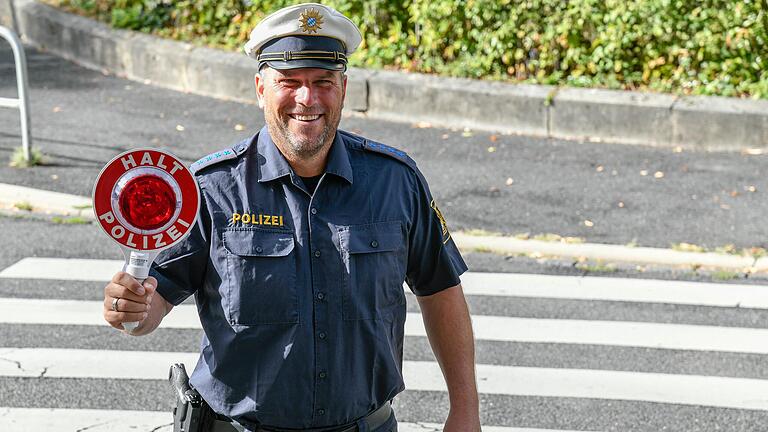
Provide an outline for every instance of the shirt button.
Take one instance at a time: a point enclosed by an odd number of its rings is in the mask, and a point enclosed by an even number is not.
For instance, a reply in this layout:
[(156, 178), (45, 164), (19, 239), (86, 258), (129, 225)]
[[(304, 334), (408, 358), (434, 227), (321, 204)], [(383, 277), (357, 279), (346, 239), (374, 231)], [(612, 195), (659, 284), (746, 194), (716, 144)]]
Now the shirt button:
[(314, 253), (314, 255), (317, 259), (318, 258), (321, 256), (321, 252), (318, 250), (317, 249)]
[(319, 415), (323, 415), (325, 414), (325, 410), (321, 408), (322, 409), (318, 409), (317, 412)]
[(256, 250), (256, 252), (260, 254), (260, 252), (261, 254), (263, 250), (262, 247), (257, 246), (255, 250)]
[(320, 372), (319, 374), (319, 378), (323, 379), (327, 377), (327, 376), (326, 372)]
[(325, 296), (326, 295), (322, 292), (319, 292), (317, 295), (317, 299), (320, 300), (324, 300)]
[(320, 339), (325, 339), (326, 337), (326, 333), (324, 332), (320, 332), (318, 335)]
[(317, 213), (317, 209), (315, 208), (311, 208), (311, 214), (316, 215)]
[(380, 245), (379, 244), (376, 240), (373, 240), (371, 243), (371, 247), (376, 248)]

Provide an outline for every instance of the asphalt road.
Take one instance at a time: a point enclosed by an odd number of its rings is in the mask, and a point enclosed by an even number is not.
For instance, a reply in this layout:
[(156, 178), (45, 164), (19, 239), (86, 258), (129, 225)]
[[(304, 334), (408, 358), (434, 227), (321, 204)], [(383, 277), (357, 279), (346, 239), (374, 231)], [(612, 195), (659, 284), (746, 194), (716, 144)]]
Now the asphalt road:
[[(768, 209), (766, 167), (767, 155), (750, 156), (739, 153), (711, 153), (647, 147), (573, 142), (409, 125), (357, 117), (344, 117), (341, 127), (405, 150), (419, 163), (452, 229), (481, 229), (508, 234), (547, 233), (585, 238), (589, 242), (665, 247), (682, 241), (712, 248), (732, 244), (740, 247), (767, 246), (761, 222)], [(263, 126), (263, 117), (258, 107), (175, 92), (90, 71), (50, 55), (33, 51), (28, 52), (34, 146), (46, 153), (49, 165), (23, 171), (0, 165), (0, 181), (90, 196), (94, 179), (103, 164), (120, 151), (137, 146), (151, 146), (172, 151), (188, 162), (250, 136)], [(20, 146), (17, 112), (6, 109), (0, 111), (0, 160), (8, 160), (13, 149)], [(10, 50), (0, 50), (0, 96), (16, 94)]]
[[(664, 246), (681, 241), (714, 247), (732, 243), (741, 247), (765, 246), (759, 222), (766, 209), (765, 157), (726, 153), (703, 153), (644, 147), (569, 142), (399, 124), (357, 117), (344, 117), (342, 127), (406, 150), (420, 164), (453, 229), (482, 229), (507, 233), (549, 233), (584, 237), (591, 242)], [(29, 53), (35, 145), (47, 154), (49, 165), (23, 170), (0, 166), (0, 181), (89, 196), (94, 179), (105, 162), (123, 149), (149, 145), (174, 152), (188, 162), (249, 136), (261, 127), (263, 118), (257, 107), (168, 91), (87, 70), (52, 56), (34, 51)], [(483, 394), (483, 424), (495, 426), (604, 431), (762, 431), (768, 417), (765, 411), (600, 399)], [(765, 355), (589, 345), (478, 340), (478, 363), (489, 365), (627, 371), (768, 380)], [(763, 328), (768, 320), (767, 310), (571, 299), (511, 298), (477, 295), (468, 299), (474, 315), (544, 319), (567, 319)], [(0, 376), (0, 407), (23, 407), (167, 410), (171, 399), (165, 382), (158, 380), (65, 379)], [(61, 225), (44, 218), (0, 216), (0, 271), (26, 257), (121, 259), (118, 249), (93, 225)], [(0, 324), (0, 344), (4, 347), (57, 347), (70, 349), (194, 351), (198, 346), (198, 330), (162, 330), (146, 338), (127, 338), (102, 326)], [(0, 279), (0, 298), (88, 300), (100, 300), (103, 283), (30, 279)], [(472, 271), (584, 274), (567, 262), (547, 262), (474, 253), (466, 256)], [(448, 398), (444, 392), (409, 391), (397, 399), (398, 418), (406, 422), (443, 421)], [(16, 112), (3, 109), (0, 113), (0, 159), (6, 160), (20, 143)], [(406, 361), (433, 361), (427, 338), (408, 336), (405, 348)], [(15, 93), (9, 52), (0, 50), (0, 96), (9, 97)], [(661, 269), (650, 276), (679, 279), (701, 279), (700, 275)], [(611, 275), (649, 277), (627, 268)], [(408, 295), (409, 311), (416, 312), (414, 297)]]
[[(520, 396), (507, 394), (482, 394), (483, 424), (507, 427), (529, 427), (564, 430), (615, 431), (760, 431), (768, 418), (768, 411), (735, 409), (593, 398)], [(618, 371), (767, 380), (766, 355), (580, 344), (545, 343), (487, 340), (477, 340), (477, 362), (484, 365), (606, 371)], [(768, 310), (657, 303), (470, 295), (468, 301), (473, 315), (548, 320), (582, 320), (600, 322), (625, 322), (763, 329), (768, 321)], [(0, 407), (26, 407), (111, 410), (166, 411), (172, 400), (167, 385), (163, 380), (133, 380), (102, 378), (89, 379), (4, 376), (0, 375)], [(126, 337), (105, 326), (81, 325), (6, 324), (0, 324), (0, 346), (18, 348), (49, 348), (165, 352), (195, 352), (201, 332), (191, 329), (162, 329), (143, 339)], [(23, 258), (35, 256), (70, 258), (121, 259), (120, 252), (94, 225), (58, 225), (42, 219), (0, 217), (0, 230), (6, 240), (0, 254), (0, 271)], [(36, 279), (32, 278), (0, 279), (0, 304), (5, 299), (98, 301), (102, 299), (103, 282)], [(397, 418), (406, 422), (441, 422), (447, 413), (447, 396), (444, 392), (409, 390), (396, 399)], [(405, 360), (434, 362), (427, 338), (408, 335), (405, 342)], [(467, 256), (471, 268), (479, 261), (493, 259), (472, 254)], [(409, 312), (418, 312), (415, 297), (407, 294)], [(614, 288), (618, 291), (625, 289), (619, 281)], [(88, 269), (73, 268), (71, 272), (84, 272)], [(63, 320), (68, 310), (61, 310)]]

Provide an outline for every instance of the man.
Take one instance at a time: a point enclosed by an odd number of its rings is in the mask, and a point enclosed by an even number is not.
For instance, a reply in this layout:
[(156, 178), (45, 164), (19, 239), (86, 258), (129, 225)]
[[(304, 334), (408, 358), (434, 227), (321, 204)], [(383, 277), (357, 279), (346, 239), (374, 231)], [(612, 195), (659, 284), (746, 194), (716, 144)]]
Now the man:
[(231, 420), (249, 430), (366, 431), (388, 432), (398, 430), (390, 402), (404, 387), (402, 372), (405, 307), (404, 279), (418, 298), (428, 336), (449, 388), (450, 410), (444, 431), (465, 432), (480, 431), (478, 400), (474, 370), (474, 346), (470, 319), (458, 276), (467, 269), (419, 170), (405, 152), (338, 130), (346, 87), (346, 60), (362, 40), (358, 29), (348, 18), (323, 5), (309, 3), (285, 8), (265, 18), (253, 31), (245, 51), (259, 62), (255, 85), (267, 125), (257, 135), (214, 157), (204, 158), (192, 165), (203, 197), (197, 228), (185, 241), (161, 254), (143, 286), (122, 271), (105, 288), (104, 317), (113, 327), (123, 330), (122, 322), (142, 321), (132, 335), (151, 333), (170, 310), (194, 293), (205, 335), (191, 383), (221, 419)]

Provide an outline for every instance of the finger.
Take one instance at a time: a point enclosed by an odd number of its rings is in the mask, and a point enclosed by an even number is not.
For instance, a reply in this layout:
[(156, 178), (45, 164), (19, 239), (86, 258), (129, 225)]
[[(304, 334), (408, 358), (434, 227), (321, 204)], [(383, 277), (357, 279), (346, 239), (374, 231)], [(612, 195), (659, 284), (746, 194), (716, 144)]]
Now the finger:
[(134, 293), (139, 296), (143, 296), (145, 294), (145, 290), (143, 286), (139, 283), (137, 279), (125, 272), (117, 272), (113, 277), (111, 281), (126, 288)]
[(110, 311), (105, 311), (104, 316), (105, 320), (113, 326), (117, 328), (117, 325), (127, 322), (139, 322), (144, 320), (147, 316), (146, 312), (139, 313), (127, 312), (116, 312), (109, 310)]
[(149, 276), (143, 283), (145, 290), (145, 296), (147, 304), (151, 304), (152, 297), (156, 291), (157, 286), (158, 282), (157, 282), (156, 278)]
[(116, 320), (116, 316), (110, 311), (105, 309), (103, 313), (103, 317), (108, 324), (114, 328), (122, 331), (125, 330), (125, 329), (121, 322)]
[(135, 294), (134, 292), (123, 286), (115, 283), (111, 281), (105, 288), (105, 302), (111, 302), (113, 298), (124, 298), (132, 301), (144, 303), (146, 302), (146, 296), (140, 296)]
[[(140, 302), (136, 302), (129, 300), (125, 298), (117, 298), (115, 299), (109, 299), (105, 300), (105, 308), (111, 311), (122, 312), (133, 312), (131, 313), (147, 312), (149, 309), (149, 305), (142, 301)], [(113, 303), (117, 307), (113, 308)]]
[(119, 330), (124, 330), (124, 329), (123, 325), (119, 322), (115, 321), (110, 321), (110, 320), (107, 314), (107, 313), (106, 309), (103, 314), (103, 316), (106, 322), (112, 327)]

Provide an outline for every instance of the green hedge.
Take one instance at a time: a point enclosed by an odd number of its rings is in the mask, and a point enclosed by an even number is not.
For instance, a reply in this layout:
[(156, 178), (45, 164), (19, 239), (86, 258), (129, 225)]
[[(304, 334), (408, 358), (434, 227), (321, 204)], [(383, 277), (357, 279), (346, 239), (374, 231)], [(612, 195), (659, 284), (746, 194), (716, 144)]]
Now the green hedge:
[[(768, 0), (438, 0), (391, 1), (375, 0), (331, 0), (324, 2), (349, 16), (360, 25), (364, 35), (362, 50), (352, 58), (352, 65), (376, 68), (392, 68), (453, 76), (562, 85), (639, 89), (679, 93), (768, 98), (768, 49)], [(195, 0), (178, 1), (158, 0), (46, 0), (52, 4), (109, 22), (115, 26), (208, 45), (237, 49), (244, 43), (251, 28), (268, 13), (299, 1)]]

